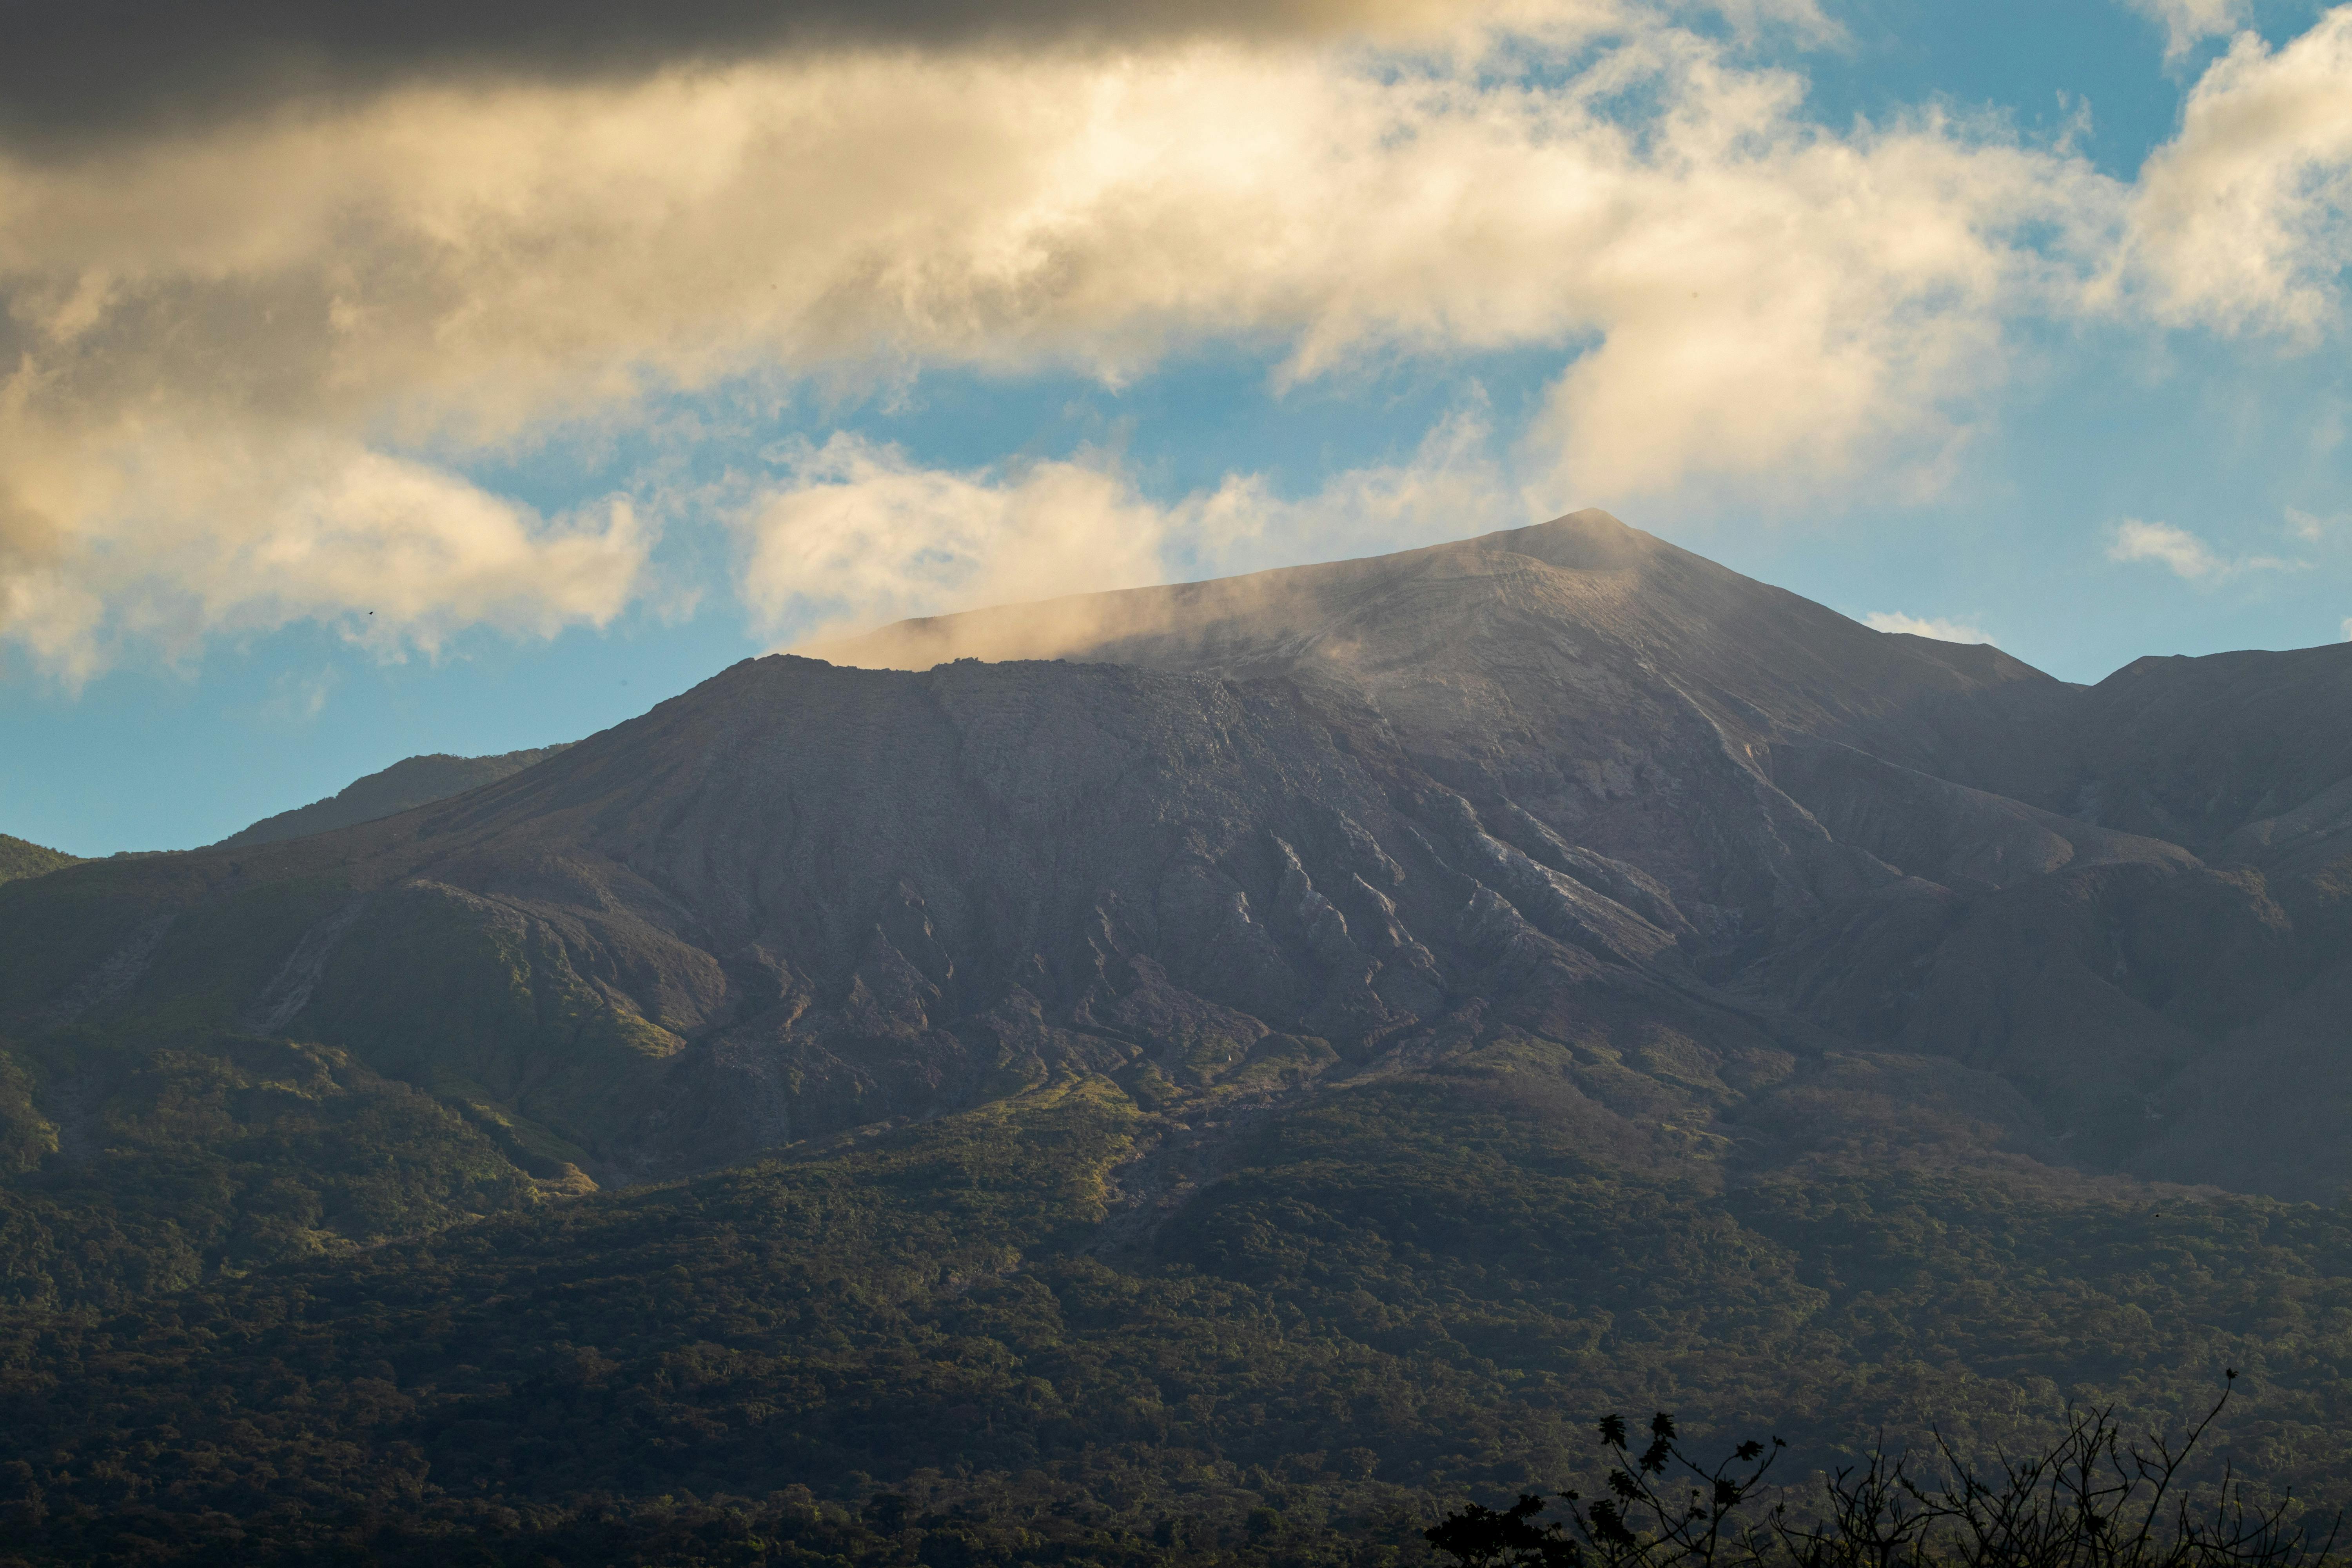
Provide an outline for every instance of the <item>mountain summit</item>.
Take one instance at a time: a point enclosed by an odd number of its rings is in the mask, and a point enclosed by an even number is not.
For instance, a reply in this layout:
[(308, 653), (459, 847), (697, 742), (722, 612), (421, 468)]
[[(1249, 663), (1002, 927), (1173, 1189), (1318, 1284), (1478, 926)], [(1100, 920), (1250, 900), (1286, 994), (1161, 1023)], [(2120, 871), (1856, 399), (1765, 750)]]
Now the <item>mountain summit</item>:
[(203, 1026), (315, 1041), (493, 1120), (562, 1179), (612, 1184), (713, 1166), (815, 1136), (977, 1104), (1076, 1073), (1106, 1079), (1149, 1107), (1296, 1095), (1505, 1050), (1545, 1065), (1503, 1075), (1640, 1157), (1778, 1164), (1837, 1144), (1839, 1115), (1895, 1115), (1919, 1159), (2032, 1162), (2316, 1197), (2352, 1181), (2352, 1141), (2315, 1121), (2292, 1152), (2248, 1130), (2268, 1085), (2352, 1087), (2330, 1033), (2347, 991), (2352, 648), (2140, 662), (2094, 689), (2057, 682), (1995, 649), (1879, 633), (1591, 512), (1404, 554), (905, 623), (803, 657), (751, 659), (632, 721), (462, 796), (320, 836), (59, 872), (0, 898), (0, 1028), (19, 1038), (72, 1027), (133, 1040)]

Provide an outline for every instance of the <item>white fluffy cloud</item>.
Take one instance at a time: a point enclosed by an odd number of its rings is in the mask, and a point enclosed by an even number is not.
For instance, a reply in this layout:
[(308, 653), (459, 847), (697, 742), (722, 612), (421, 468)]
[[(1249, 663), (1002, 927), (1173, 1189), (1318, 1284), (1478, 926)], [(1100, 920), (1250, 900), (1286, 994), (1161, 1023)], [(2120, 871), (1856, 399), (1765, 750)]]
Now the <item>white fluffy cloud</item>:
[(2284, 332), (2309, 342), (2339, 320), (2344, 270), (2352, 264), (2352, 5), (2330, 11), (2306, 33), (2275, 51), (2253, 33), (2242, 34), (2191, 89), (2177, 138), (2152, 157), (2142, 173), (2131, 218), (2130, 258), (2165, 320)]
[(1924, 618), (1899, 612), (1871, 612), (1863, 617), (1864, 623), (1874, 630), (1909, 635), (1938, 640), (1972, 644), (1988, 643), (1993, 639), (1973, 624), (1947, 618)]
[(434, 653), (457, 629), (484, 623), (545, 637), (569, 624), (607, 625), (635, 594), (653, 538), (626, 500), (613, 501), (597, 515), (549, 521), (436, 468), (296, 429), (265, 444), (230, 426), (198, 443), (166, 426), (81, 468), (87, 451), (68, 451), (63, 460), (15, 462), (17, 504), (48, 509), (9, 560), (0, 537), (0, 630), (70, 685), (88, 679), (128, 639), (179, 657), (214, 634), (263, 631), (299, 620), (327, 620), (388, 658), (414, 648)]
[[(667, 72), (628, 84), (432, 83), (46, 162), (0, 156), (0, 634), (60, 672), (87, 672), (124, 647), (308, 618), (393, 620), (385, 646), (430, 646), (467, 624), (530, 634), (607, 619), (645, 587), (649, 534), (625, 509), (549, 521), (457, 477), (482, 448), (738, 374), (895, 374), (943, 363), (1139, 374), (1171, 347), (1218, 341), (1277, 348), (1291, 383), (1386, 358), (1536, 349), (1563, 366), (1520, 451), (1548, 509), (1658, 493), (1711, 479), (1796, 494), (1896, 469), (1931, 474), (2003, 373), (2011, 321), (2083, 310), (2095, 282), (2126, 315), (2150, 298), (2167, 320), (2321, 331), (2340, 265), (2351, 7), (2278, 52), (2242, 38), (2197, 88), (2181, 135), (2135, 193), (2065, 153), (1935, 116), (1833, 132), (1805, 119), (1802, 80), (1630, 0), (1511, 0), (1414, 55), (1347, 43), (1193, 38), (1115, 49), (822, 51)], [(761, 529), (745, 592), (752, 605), (917, 605), (1083, 574), (1096, 586), (1218, 536), (1213, 500), (1155, 547), (1133, 544), (1141, 502), (1083, 462), (942, 479), (852, 442), (813, 452)], [(923, 574), (856, 581), (857, 539), (901, 540), (915, 517), (939, 521)], [(1378, 530), (1288, 511), (1234, 480), (1231, 529), (1324, 528), (1369, 541)], [(1741, 26), (1821, 25), (1808, 5), (1747, 5)]]

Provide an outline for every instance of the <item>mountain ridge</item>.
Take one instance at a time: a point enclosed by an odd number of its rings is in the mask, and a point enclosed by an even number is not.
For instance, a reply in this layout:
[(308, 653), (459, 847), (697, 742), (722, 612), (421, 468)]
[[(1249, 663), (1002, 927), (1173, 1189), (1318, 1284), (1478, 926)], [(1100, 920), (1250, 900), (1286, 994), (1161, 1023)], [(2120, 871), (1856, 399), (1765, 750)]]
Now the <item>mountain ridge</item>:
[(563, 750), (560, 745), (475, 757), (434, 753), (412, 756), (354, 781), (333, 795), (260, 819), (209, 847), (233, 847), (309, 836), (395, 815), (504, 778)]
[[(2134, 665), (2097, 688), (2071, 688), (2002, 655), (1877, 633), (1591, 512), (1417, 552), (1102, 599), (1164, 607), (1097, 648), (1102, 662), (940, 662), (920, 672), (845, 668), (787, 655), (743, 662), (643, 716), (477, 790), (319, 838), (222, 847), (177, 860), (199, 900), (250, 881), (340, 880), (289, 953), (254, 961), (251, 994), (222, 1020), (311, 1030), (399, 1077), (465, 1080), (615, 1181), (708, 1165), (882, 1115), (932, 1114), (1065, 1065), (1169, 1077), (1135, 1042), (1305, 1040), (1341, 1062), (1432, 1033), (1473, 998), (1544, 1034), (1717, 1030), (1734, 1056), (1791, 1037), (1927, 1054), (2009, 1076), (2097, 1169), (2184, 1135), (2151, 1139), (2147, 1096), (2280, 999), (2221, 977), (2168, 921), (2221, 921), (2234, 946), (2305, 985), (2330, 965), (2261, 889), (2181, 847), (1967, 782), (2014, 776), (2080, 798), (2084, 732), (2124, 736), (2123, 770), (2182, 742), (2145, 685), (2208, 664)], [(483, 991), (456, 1013), (374, 977), (362, 955), (436, 951), (457, 931)], [(34, 997), (24, 965), (0, 974), (0, 1020), (138, 1009), (145, 981)], [(1989, 977), (1973, 913), (1989, 901), (2050, 926), (2051, 957)], [(58, 967), (137, 968), (154, 910)], [(518, 983), (532, 1001), (487, 1035), (470, 1007)], [(2147, 931), (2146, 952), (2089, 957), (2100, 925)], [(2336, 759), (2325, 742), (2283, 764), (2319, 777)], [(1934, 1018), (1916, 1000), (1943, 986), (1974, 999)], [(2141, 974), (2156, 964), (2210, 977), (2184, 989)], [(2268, 1190), (2308, 1190), (2312, 1173), (2274, 1170)], [(2336, 898), (2315, 882), (2311, 913), (2324, 930)], [(2200, 1155), (2173, 1155), (2165, 1174), (2195, 1181)], [(2318, 1179), (2352, 1178), (2349, 1150)]]
[(0, 833), (0, 882), (37, 876), (80, 862), (81, 858)]

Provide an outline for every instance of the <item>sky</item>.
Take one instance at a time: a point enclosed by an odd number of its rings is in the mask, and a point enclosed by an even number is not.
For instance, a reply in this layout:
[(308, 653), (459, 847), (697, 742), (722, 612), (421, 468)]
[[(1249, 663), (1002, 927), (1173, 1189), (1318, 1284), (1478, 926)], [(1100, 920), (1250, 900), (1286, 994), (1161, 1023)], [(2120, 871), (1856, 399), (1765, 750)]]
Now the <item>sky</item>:
[(797, 0), (649, 7), (488, 0), (387, 7), (117, 5), (12, 8), (0, 108), (0, 831), (84, 855), (202, 845), (415, 752), (479, 754), (581, 738), (746, 658), (909, 615), (1388, 552), (1592, 507), (1882, 628), (1992, 643), (2063, 679), (2093, 682), (2134, 658), (2352, 638), (2352, 7), (2277, 0)]

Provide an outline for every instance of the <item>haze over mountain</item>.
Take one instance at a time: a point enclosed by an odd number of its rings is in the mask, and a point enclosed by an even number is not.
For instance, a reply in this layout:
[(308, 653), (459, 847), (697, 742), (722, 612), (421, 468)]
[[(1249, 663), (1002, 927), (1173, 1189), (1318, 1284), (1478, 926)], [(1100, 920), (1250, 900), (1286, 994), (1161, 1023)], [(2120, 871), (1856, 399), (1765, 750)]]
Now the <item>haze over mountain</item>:
[[(908, 623), (805, 656), (749, 659), (637, 718), (455, 797), (320, 834), (81, 866), (0, 889), (0, 1016), (13, 1211), (1, 1279), (27, 1310), (134, 1302), (263, 1269), (235, 1321), (297, 1289), (358, 1303), (439, 1268), (498, 1347), (544, 1342), (580, 1257), (672, 1257), (762, 1301), (790, 1272), (741, 1272), (755, 1234), (790, 1258), (834, 1243), (782, 1225), (824, 1192), (885, 1235), (894, 1313), (1053, 1263), (1063, 1334), (1167, 1335), (1243, 1310), (1202, 1298), (1145, 1321), (1071, 1296), (1183, 1277), (1276, 1292), (1305, 1333), (1335, 1333), (1433, 1400), (1426, 1336), (1454, 1334), (1471, 1381), (1669, 1375), (1722, 1392), (1732, 1365), (1817, 1389), (1947, 1366), (1952, 1389), (2106, 1386), (2119, 1329), (2062, 1334), (2022, 1362), (1985, 1314), (2142, 1310), (2158, 1205), (2280, 1237), (2277, 1268), (2336, 1290), (2337, 1222), (2274, 1199), (2333, 1202), (2352, 1180), (2342, 1020), (2352, 987), (2352, 647), (2141, 661), (2087, 689), (2052, 679), (1993, 648), (1881, 633), (1591, 512), (1400, 555)], [(2207, 1274), (2179, 1275), (2179, 1316), (2128, 1342), (2154, 1390), (2189, 1367), (2182, 1334), (2269, 1334)], [(695, 1488), (775, 1486), (858, 1450), (804, 1424), (805, 1453), (709, 1436)], [(512, 1349), (465, 1350), (418, 1318), (416, 1348), (459, 1427), (509, 1407), (467, 1380)], [(1370, 1416), (1325, 1413), (1248, 1437), (1202, 1415), (1187, 1443), (1336, 1453)], [(2341, 1355), (2275, 1342), (2263, 1385), (2321, 1412), (2341, 1393)], [(1430, 1329), (1332, 1327), (1413, 1258)], [(134, 1428), (88, 1429), (65, 1383), (37, 1439), (128, 1454)], [(1390, 1479), (1473, 1474), (1399, 1415)], [(1548, 1301), (1542, 1327), (1466, 1328), (1463, 1291)], [(913, 1407), (874, 1421), (860, 1474), (911, 1465)], [(912, 1216), (986, 1190), (989, 1219), (956, 1240)], [(879, 1361), (778, 1422), (883, 1396)], [(1785, 1282), (1737, 1333), (1695, 1302)], [(790, 1304), (741, 1318), (727, 1344), (775, 1346)], [(1759, 1363), (1724, 1336), (1794, 1333), (1815, 1335)], [(1023, 1366), (1046, 1352), (1002, 1323), (977, 1333)], [(1647, 1259), (1578, 1273), (1607, 1236)], [(414, 1239), (503, 1214), (478, 1243)], [(189, 1389), (230, 1376), (193, 1340)], [(587, 1470), (516, 1479), (572, 1499)], [(765, 1174), (673, 1179), (781, 1154)], [(1948, 1268), (2018, 1306), (1969, 1305)], [(1069, 1443), (1104, 1442), (1099, 1412), (1066, 1427)], [(1491, 1476), (1535, 1462), (1500, 1438)]]

